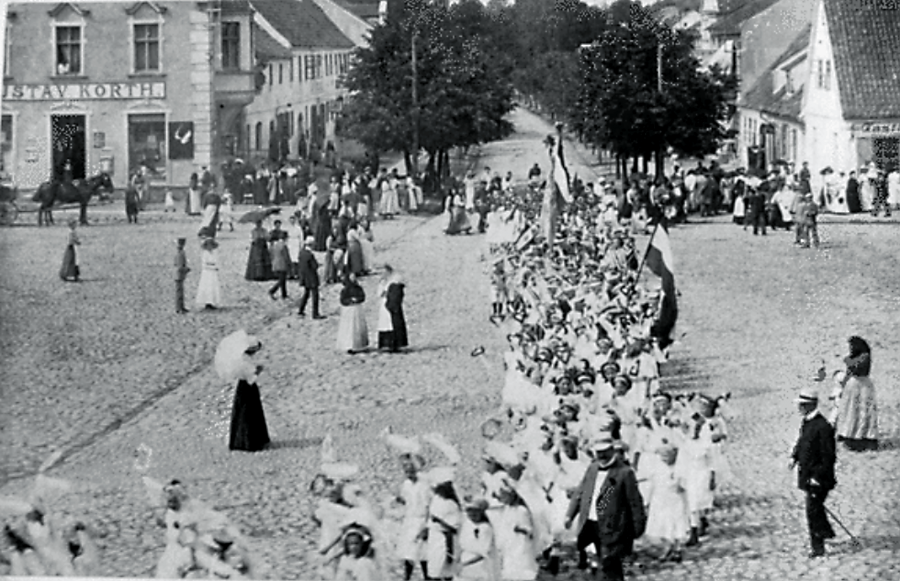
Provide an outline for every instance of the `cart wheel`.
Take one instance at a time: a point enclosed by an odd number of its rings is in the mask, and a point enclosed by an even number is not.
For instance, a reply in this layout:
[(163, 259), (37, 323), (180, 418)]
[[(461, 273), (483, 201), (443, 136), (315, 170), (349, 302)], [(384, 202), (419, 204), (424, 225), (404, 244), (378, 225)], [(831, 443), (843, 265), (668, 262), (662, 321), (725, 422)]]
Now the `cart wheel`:
[(8, 202), (0, 203), (0, 225), (8, 226), (14, 223), (18, 216), (18, 208), (12, 203)]

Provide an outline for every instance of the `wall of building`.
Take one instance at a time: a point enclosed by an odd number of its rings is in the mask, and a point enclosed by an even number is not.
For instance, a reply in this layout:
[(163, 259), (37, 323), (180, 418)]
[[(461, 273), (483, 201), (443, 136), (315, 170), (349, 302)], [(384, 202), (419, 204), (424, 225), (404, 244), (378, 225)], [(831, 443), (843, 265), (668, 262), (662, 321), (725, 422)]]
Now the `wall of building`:
[[(192, 27), (199, 27), (203, 14), (194, 14), (194, 3), (167, 2), (165, 14), (159, 15), (146, 7), (133, 17), (125, 13), (132, 3), (77, 3), (90, 13), (82, 17), (66, 7), (56, 20), (62, 23), (83, 24), (83, 73), (76, 75), (57, 75), (53, 19), (48, 13), (53, 4), (14, 4), (9, 8), (16, 16), (10, 22), (12, 53), (9, 75), (4, 82), (3, 114), (11, 115), (13, 123), (14, 158), (8, 171), (20, 187), (31, 188), (50, 178), (52, 161), (51, 115), (83, 115), (85, 119), (85, 170), (88, 175), (111, 169), (116, 187), (125, 186), (129, 171), (129, 117), (154, 115), (164, 123), (164, 130), (157, 142), (157, 179), (170, 182), (186, 181), (193, 165), (193, 160), (168, 160), (170, 123), (193, 122), (197, 151), (202, 154), (204, 129), (196, 107), (197, 93), (204, 89), (208, 100), (209, 86), (190, 74), (199, 61), (200, 44), (193, 43), (189, 52), (178, 39), (192, 38)], [(160, 73), (140, 74), (134, 72), (132, 24), (134, 20), (161, 20)]]
[(803, 118), (806, 126), (806, 145), (805, 152), (811, 168), (815, 174), (824, 167), (829, 166), (838, 171), (849, 171), (855, 164), (855, 148), (849, 126), (843, 119), (837, 80), (834, 70), (833, 49), (830, 40), (827, 21), (823, 10), (818, 10), (816, 15), (812, 32), (808, 60), (808, 75), (804, 84)]
[[(290, 157), (298, 157), (300, 136), (311, 129), (311, 108), (328, 104), (327, 110), (333, 109), (338, 99), (346, 96), (346, 91), (338, 86), (339, 73), (337, 67), (328, 75), (323, 63), (322, 78), (306, 79), (305, 58), (310, 57), (331, 55), (337, 56), (349, 54), (349, 50), (305, 50), (295, 49), (292, 59), (273, 59), (265, 66), (266, 83), (254, 100), (245, 110), (245, 129), (250, 141), (249, 148), (253, 157), (266, 157), (268, 153), (271, 122), (275, 121), (277, 115), (289, 113), (293, 121), (293, 131), (289, 137)], [(334, 123), (329, 114), (326, 124), (326, 141), (334, 141)], [(256, 145), (256, 129), (258, 123), (261, 128), (260, 149)], [(293, 81), (290, 73), (293, 61)]]
[(740, 72), (741, 92), (745, 91), (752, 87), (758, 79), (775, 61), (812, 20), (817, 0), (781, 0), (745, 22), (741, 28)]

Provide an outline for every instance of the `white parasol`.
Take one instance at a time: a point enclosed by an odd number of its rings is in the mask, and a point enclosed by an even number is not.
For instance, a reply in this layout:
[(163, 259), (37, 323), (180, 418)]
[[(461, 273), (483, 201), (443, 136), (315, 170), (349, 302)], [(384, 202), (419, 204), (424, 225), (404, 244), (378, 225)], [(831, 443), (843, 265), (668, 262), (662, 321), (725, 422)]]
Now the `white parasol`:
[(415, 438), (411, 438), (391, 433), (389, 427), (383, 434), (385, 442), (389, 447), (401, 454), (420, 455), (422, 451), (421, 443)]
[(245, 356), (248, 349), (259, 344), (258, 338), (249, 335), (242, 329), (227, 336), (218, 344), (214, 360), (215, 369), (220, 378), (227, 381), (235, 381), (246, 371), (247, 363)]

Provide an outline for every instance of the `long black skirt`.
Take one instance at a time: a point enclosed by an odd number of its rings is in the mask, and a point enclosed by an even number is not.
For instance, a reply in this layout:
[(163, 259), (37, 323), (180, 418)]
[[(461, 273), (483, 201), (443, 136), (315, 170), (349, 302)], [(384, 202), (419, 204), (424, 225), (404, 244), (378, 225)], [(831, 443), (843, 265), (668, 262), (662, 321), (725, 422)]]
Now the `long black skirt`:
[(75, 247), (71, 244), (66, 246), (59, 275), (63, 280), (67, 280), (71, 278), (77, 278), (79, 275), (79, 269), (76, 263)]
[(258, 281), (266, 281), (275, 279), (272, 269), (271, 259), (267, 243), (262, 238), (252, 241), (245, 274), (245, 280)]
[(240, 380), (237, 386), (233, 403), (229, 444), (229, 449), (253, 452), (264, 449), (270, 442), (258, 386), (249, 383), (245, 380)]

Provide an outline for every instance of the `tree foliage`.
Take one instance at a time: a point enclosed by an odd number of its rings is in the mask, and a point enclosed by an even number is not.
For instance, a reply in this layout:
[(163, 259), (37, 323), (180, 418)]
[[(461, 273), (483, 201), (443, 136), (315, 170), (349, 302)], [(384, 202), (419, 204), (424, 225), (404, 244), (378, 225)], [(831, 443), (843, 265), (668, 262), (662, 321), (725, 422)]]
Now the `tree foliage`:
[[(368, 46), (356, 50), (352, 66), (342, 81), (352, 94), (345, 109), (344, 125), (348, 134), (375, 151), (392, 149), (410, 153), (414, 150), (417, 134), (419, 147), (431, 153), (501, 138), (513, 130), (505, 115), (512, 109), (512, 89), (509, 78), (513, 63), (503, 55), (495, 37), (491, 36), (492, 26), (490, 12), (477, 0), (463, 0), (450, 8), (421, 0), (410, 0), (389, 14), (386, 23), (373, 29)], [(413, 72), (412, 46), (415, 46), (415, 80)], [(418, 100), (413, 103), (413, 85), (414, 81)]]
[[(699, 156), (714, 152), (720, 140), (728, 135), (721, 123), (728, 117), (728, 101), (736, 86), (736, 80), (717, 71), (703, 72), (693, 53), (694, 36), (684, 31), (674, 31), (656, 21), (639, 5), (623, 2), (612, 6), (617, 15), (612, 26), (581, 52), (581, 79), (574, 120), (579, 130), (592, 141), (605, 146), (621, 156), (649, 156), (666, 151), (670, 147), (681, 154)], [(661, 73), (657, 60), (661, 45)], [(627, 18), (623, 17), (623, 5), (629, 9)], [(660, 73), (662, 78), (662, 91), (658, 86)]]

